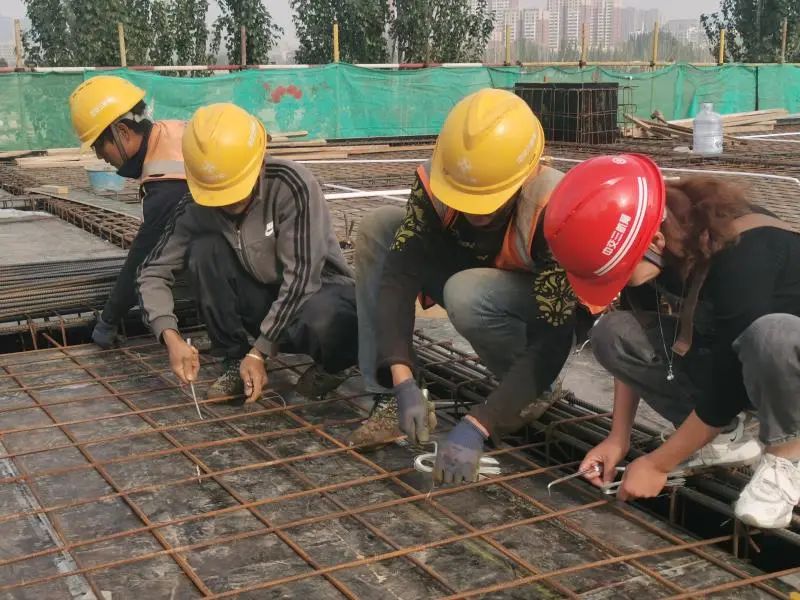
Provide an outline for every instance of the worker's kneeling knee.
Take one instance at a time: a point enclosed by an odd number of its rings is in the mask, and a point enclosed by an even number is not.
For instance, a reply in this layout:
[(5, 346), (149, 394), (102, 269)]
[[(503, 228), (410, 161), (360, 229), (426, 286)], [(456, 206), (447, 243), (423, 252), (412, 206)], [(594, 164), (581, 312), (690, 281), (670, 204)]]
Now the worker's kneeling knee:
[(763, 316), (755, 320), (734, 342), (733, 346), (743, 363), (754, 361), (764, 367), (797, 357), (800, 349), (800, 317), (789, 314), (776, 313)]
[(450, 320), (458, 332), (465, 335), (482, 327), (480, 315), (483, 299), (468, 274), (462, 272), (454, 275), (447, 281), (443, 291), (443, 300)]
[(604, 315), (595, 323), (590, 332), (591, 346), (594, 356), (601, 365), (609, 371), (613, 371), (613, 367), (619, 362), (621, 356), (624, 352), (626, 334), (632, 326), (641, 327), (631, 313), (624, 311), (616, 311)]

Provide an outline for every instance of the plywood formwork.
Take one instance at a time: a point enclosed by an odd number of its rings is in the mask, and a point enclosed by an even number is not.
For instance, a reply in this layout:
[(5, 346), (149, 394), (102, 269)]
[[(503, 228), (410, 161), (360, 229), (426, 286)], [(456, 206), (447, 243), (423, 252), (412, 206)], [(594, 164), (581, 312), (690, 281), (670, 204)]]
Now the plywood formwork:
[[(201, 419), (186, 388), (176, 385), (161, 345), (139, 338), (120, 350), (102, 351), (92, 346), (59, 347), (0, 357), (0, 530), (4, 551), (0, 559), (0, 598), (76, 597), (151, 598), (471, 598), (579, 598), (695, 597), (706, 592), (735, 598), (787, 597), (789, 588), (776, 579), (782, 574), (762, 574), (715, 547), (732, 540), (731, 534), (698, 541), (637, 509), (617, 503), (582, 482), (565, 484), (548, 495), (546, 484), (576, 463), (542, 466), (518, 447), (493, 451), (502, 464), (502, 475), (471, 484), (433, 489), (429, 476), (412, 469), (413, 452), (398, 443), (376, 450), (348, 446), (346, 437), (363, 416), (356, 382), (321, 401), (296, 396), (291, 385), (307, 363), (294, 356), (271, 361), (271, 390), (257, 403), (240, 409), (220, 400), (200, 400)], [(200, 397), (219, 370), (219, 363), (205, 356), (196, 388)]]

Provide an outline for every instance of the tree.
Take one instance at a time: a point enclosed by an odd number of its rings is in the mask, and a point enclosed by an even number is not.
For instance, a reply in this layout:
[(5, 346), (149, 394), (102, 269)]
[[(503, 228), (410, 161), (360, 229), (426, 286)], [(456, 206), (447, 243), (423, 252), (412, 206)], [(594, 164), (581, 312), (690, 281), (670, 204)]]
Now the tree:
[(267, 64), (269, 52), (276, 44), (277, 38), (283, 34), (283, 29), (274, 23), (270, 14), (261, 0), (219, 0), (219, 6), (221, 14), (214, 24), (214, 34), (211, 46), (212, 54), (216, 55), (220, 48), (223, 34), (229, 62), (238, 65), (241, 61), (241, 25), (246, 26), (246, 56), (248, 64)]
[(397, 45), (398, 57), (401, 62), (468, 62), (480, 60), (483, 54), (494, 27), (494, 15), (488, 8), (487, 0), (393, 0), (395, 17), (389, 30)]
[(386, 29), (390, 16), (388, 3), (384, 1), (368, 0), (291, 0), (291, 7), (295, 10), (292, 18), (295, 25), (300, 46), (294, 58), (298, 63), (319, 64), (331, 62), (333, 55), (332, 29), (334, 21), (338, 22), (340, 55), (341, 60), (352, 63), (385, 63), (388, 59)]
[(66, 19), (66, 13), (65, 8), (61, 0), (26, 0), (27, 15), (31, 23), (31, 29), (25, 32), (23, 39), (27, 58), (35, 63), (57, 66), (69, 66), (74, 64), (69, 34), (65, 31)]
[(719, 12), (701, 15), (701, 21), (716, 57), (719, 51), (720, 28), (726, 29), (726, 57), (736, 62), (775, 62), (780, 59), (783, 19), (788, 18), (787, 62), (800, 61), (800, 3), (794, 0), (722, 0)]
[(180, 64), (206, 63), (208, 34), (205, 22), (208, 0), (25, 0), (31, 27), (23, 37), (28, 57), (34, 63), (56, 66), (114, 66), (120, 64), (117, 22), (124, 23), (127, 64), (173, 64), (176, 58)]
[(173, 37), (177, 64), (207, 64), (214, 62), (208, 48), (208, 38), (209, 34), (206, 24), (206, 16), (209, 4), (207, 0), (172, 0), (172, 9), (170, 13), (170, 31), (174, 32)]

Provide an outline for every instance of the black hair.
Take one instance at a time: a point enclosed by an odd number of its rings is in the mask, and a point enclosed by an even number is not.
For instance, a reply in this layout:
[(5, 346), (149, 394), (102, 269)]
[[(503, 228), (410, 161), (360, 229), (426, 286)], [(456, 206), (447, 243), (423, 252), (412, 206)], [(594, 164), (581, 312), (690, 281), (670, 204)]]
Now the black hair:
[[(130, 119), (120, 119), (114, 123), (123, 123), (134, 132), (141, 135), (145, 133), (152, 125), (148, 119), (144, 119), (137, 121)], [(97, 145), (101, 145), (107, 142), (113, 142), (113, 136), (111, 132), (111, 128), (109, 125), (98, 137), (95, 143)], [(136, 116), (143, 116), (147, 109), (145, 101), (141, 100), (129, 111)]]

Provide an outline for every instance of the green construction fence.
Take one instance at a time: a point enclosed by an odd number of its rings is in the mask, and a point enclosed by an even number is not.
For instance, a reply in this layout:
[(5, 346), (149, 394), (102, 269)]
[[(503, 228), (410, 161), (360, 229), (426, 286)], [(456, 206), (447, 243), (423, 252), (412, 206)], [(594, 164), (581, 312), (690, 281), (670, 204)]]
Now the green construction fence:
[(201, 105), (217, 102), (234, 102), (258, 116), (270, 131), (308, 130), (310, 138), (339, 138), (436, 134), (450, 108), (465, 95), (485, 87), (513, 88), (516, 82), (619, 82), (640, 116), (647, 117), (657, 108), (669, 119), (693, 117), (701, 102), (713, 102), (718, 111), (725, 113), (784, 107), (791, 112), (800, 112), (800, 67), (793, 65), (730, 65), (705, 67), (677, 64), (647, 72), (632, 73), (596, 67), (545, 67), (532, 69), (521, 67), (441, 67), (411, 70), (381, 70), (334, 63), (320, 67), (250, 70), (203, 78), (173, 77), (145, 71), (118, 70), (59, 73), (13, 73), (0, 75), (0, 151), (38, 149), (77, 146), (77, 140), (72, 131), (68, 111), (68, 96), (79, 83), (100, 73), (123, 76), (147, 91), (147, 100), (156, 119), (187, 119)]

